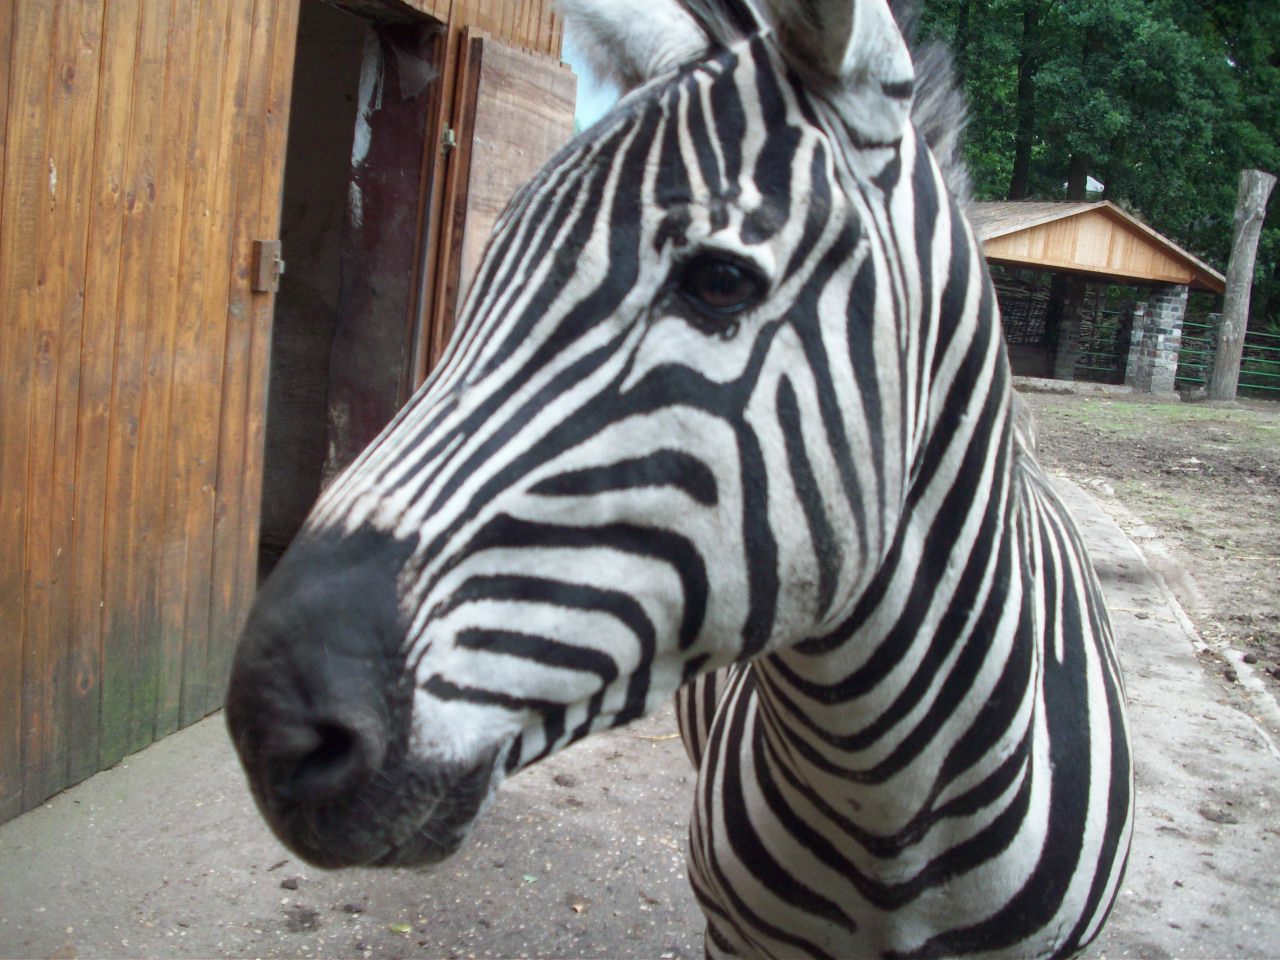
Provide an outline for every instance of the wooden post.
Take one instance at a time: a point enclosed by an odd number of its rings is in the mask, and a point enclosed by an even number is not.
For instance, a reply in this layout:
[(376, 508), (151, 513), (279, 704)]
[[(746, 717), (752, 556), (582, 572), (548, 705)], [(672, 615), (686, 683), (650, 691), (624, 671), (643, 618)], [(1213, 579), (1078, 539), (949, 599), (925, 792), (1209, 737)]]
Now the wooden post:
[(1224, 308), (1208, 396), (1215, 400), (1232, 400), (1236, 396), (1256, 253), (1268, 198), (1277, 178), (1260, 170), (1243, 170), (1240, 175), (1238, 197), (1234, 216), (1232, 250), (1227, 272)]

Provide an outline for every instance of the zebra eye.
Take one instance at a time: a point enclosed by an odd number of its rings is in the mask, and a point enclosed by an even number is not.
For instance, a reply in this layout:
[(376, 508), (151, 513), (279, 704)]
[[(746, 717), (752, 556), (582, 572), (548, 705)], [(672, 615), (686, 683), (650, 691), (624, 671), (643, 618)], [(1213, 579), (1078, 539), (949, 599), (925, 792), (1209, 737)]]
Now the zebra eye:
[(698, 256), (687, 263), (679, 277), (679, 289), (684, 298), (702, 313), (712, 318), (722, 318), (732, 316), (758, 303), (766, 292), (766, 284), (754, 268), (727, 256), (717, 254)]

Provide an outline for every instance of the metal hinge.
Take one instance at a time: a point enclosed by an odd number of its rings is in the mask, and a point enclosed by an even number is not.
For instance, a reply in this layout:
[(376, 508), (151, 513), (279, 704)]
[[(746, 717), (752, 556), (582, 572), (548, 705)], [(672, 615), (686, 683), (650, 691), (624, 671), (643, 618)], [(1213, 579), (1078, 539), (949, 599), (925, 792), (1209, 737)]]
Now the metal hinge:
[(253, 253), (251, 289), (255, 292), (276, 292), (279, 287), (279, 278), (285, 271), (285, 263), (281, 257), (281, 242), (277, 240), (253, 240)]
[(440, 139), (441, 156), (447, 156), (452, 150), (456, 149), (458, 145), (455, 131), (445, 124)]

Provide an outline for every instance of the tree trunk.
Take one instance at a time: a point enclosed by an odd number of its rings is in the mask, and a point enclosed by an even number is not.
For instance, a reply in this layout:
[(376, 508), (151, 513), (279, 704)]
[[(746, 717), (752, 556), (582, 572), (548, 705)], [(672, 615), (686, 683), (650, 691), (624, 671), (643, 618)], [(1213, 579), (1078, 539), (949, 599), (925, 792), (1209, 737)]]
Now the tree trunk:
[(1023, 27), (1018, 69), (1015, 144), (1013, 168), (1008, 196), (1009, 200), (1026, 200), (1029, 184), (1029, 174), (1035, 122), (1035, 74), (1038, 68), (1036, 48), (1039, 14), (1038, 3), (1033, 0), (1024, 0), (1023, 13)]
[(1227, 272), (1224, 308), (1208, 395), (1211, 400), (1232, 400), (1236, 396), (1256, 253), (1268, 198), (1277, 178), (1260, 170), (1243, 170), (1240, 175), (1238, 197), (1234, 216), (1232, 250)]
[(1067, 201), (1085, 201), (1087, 197), (1087, 188), (1091, 159), (1087, 154), (1073, 153), (1070, 159), (1067, 182), (1066, 197)]

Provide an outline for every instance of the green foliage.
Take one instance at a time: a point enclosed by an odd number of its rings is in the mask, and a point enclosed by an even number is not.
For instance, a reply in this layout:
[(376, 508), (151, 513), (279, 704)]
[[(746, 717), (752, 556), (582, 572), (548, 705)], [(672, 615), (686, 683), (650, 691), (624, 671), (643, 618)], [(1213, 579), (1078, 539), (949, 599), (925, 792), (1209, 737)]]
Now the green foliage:
[[(1230, 248), (1231, 226), (1239, 171), (1249, 166), (1280, 173), (1280, 4), (1274, 0), (923, 0), (921, 33), (947, 42), (953, 48), (971, 109), (966, 148), (978, 199), (1066, 199), (1070, 182), (1081, 197), (1086, 173), (1105, 185), (1103, 196), (1124, 206), (1188, 249), (1224, 269)], [(1257, 327), (1280, 315), (1280, 199), (1273, 198), (1259, 251), (1251, 324)]]

